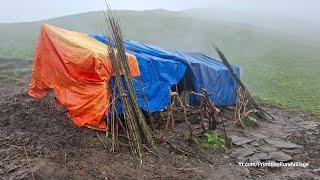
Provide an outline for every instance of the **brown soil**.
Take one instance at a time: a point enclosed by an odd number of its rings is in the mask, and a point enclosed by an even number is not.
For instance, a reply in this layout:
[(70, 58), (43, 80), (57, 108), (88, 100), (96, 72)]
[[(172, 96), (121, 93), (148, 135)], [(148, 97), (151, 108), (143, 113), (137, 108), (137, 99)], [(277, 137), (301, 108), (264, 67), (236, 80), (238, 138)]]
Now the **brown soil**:
[[(80, 128), (74, 125), (65, 114), (66, 110), (55, 106), (54, 97), (50, 95), (39, 101), (28, 96), (26, 92), (26, 85), (30, 77), (30, 73), (24, 73), (21, 77), (25, 84), (21, 85), (0, 80), (1, 85), (0, 90), (0, 179), (53, 179), (255, 179), (260, 177), (264, 179), (315, 179), (320, 176), (319, 172), (320, 164), (319, 159), (320, 144), (319, 119), (297, 111), (265, 106), (265, 109), (275, 117), (276, 121), (272, 122), (259, 122), (259, 128), (238, 128), (226, 111), (222, 113), (226, 124), (228, 136), (233, 134), (250, 138), (255, 134), (262, 134), (270, 138), (287, 140), (302, 146), (298, 149), (284, 151), (293, 157), (294, 161), (309, 162), (310, 166), (306, 168), (297, 167), (267, 168), (247, 168), (238, 166), (237, 161), (229, 155), (237, 146), (230, 146), (225, 150), (221, 149), (209, 150), (204, 149), (188, 138), (188, 133), (184, 123), (177, 123), (166, 140), (172, 143), (158, 142), (156, 152), (145, 150), (141, 164), (139, 159), (133, 158), (128, 148), (121, 148), (121, 152), (114, 154), (109, 151), (110, 146), (106, 141), (105, 134), (85, 128)], [(22, 62), (16, 61), (0, 61), (0, 67), (16, 67)], [(201, 131), (196, 122), (193, 126), (196, 132)], [(185, 158), (181, 151), (188, 152)], [(221, 133), (222, 125), (220, 124), (218, 132)], [(162, 132), (161, 127), (157, 131)]]

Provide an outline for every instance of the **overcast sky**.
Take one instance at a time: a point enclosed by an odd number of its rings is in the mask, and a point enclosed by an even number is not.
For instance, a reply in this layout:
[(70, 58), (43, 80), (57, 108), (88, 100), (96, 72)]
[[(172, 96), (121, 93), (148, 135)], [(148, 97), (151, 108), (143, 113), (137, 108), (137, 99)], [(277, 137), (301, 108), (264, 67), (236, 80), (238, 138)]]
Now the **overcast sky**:
[[(270, 13), (276, 16), (285, 16), (305, 20), (317, 22), (320, 18), (320, 12), (318, 12), (320, 7), (320, 0), (109, 0), (110, 5), (114, 9), (139, 10), (154, 9), (158, 9), (160, 8), (174, 11), (195, 8), (222, 8), (251, 13), (256, 12)], [(84, 12), (97, 10), (101, 10), (105, 7), (104, 0), (1, 0), (0, 5), (0, 22), (10, 22), (31, 21), (45, 19)]]

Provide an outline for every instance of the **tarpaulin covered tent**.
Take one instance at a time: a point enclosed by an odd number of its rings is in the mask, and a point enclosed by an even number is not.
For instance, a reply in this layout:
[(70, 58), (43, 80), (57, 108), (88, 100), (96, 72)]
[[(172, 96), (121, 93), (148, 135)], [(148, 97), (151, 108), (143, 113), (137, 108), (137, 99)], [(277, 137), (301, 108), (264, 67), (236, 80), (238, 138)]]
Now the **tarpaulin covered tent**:
[[(105, 130), (104, 116), (108, 114), (110, 101), (111, 91), (110, 83), (113, 73), (110, 61), (107, 52), (105, 44), (107, 39), (103, 36), (97, 35), (88, 35), (77, 32), (69, 31), (49, 25), (42, 26), (40, 35), (37, 46), (33, 68), (32, 79), (29, 89), (29, 94), (34, 97), (41, 98), (47, 93), (49, 89), (53, 89), (59, 103), (67, 108), (69, 117), (73, 120), (75, 124), (101, 130)], [(176, 84), (183, 81), (187, 87), (199, 92), (201, 86), (207, 89), (210, 94), (212, 94), (211, 99), (215, 104), (223, 106), (234, 104), (236, 100), (236, 92), (237, 86), (223, 63), (201, 54), (197, 53), (190, 53), (179, 51), (167, 51), (160, 48), (142, 44), (132, 41), (125, 41), (124, 43), (128, 56), (131, 74), (134, 78), (134, 85), (137, 95), (139, 106), (146, 111), (148, 110), (147, 106), (143, 98), (141, 88), (144, 90), (149, 108), (151, 112), (157, 112), (169, 106), (170, 102), (170, 89)], [(239, 76), (239, 67), (233, 66), (235, 71)], [(142, 83), (142, 87), (138, 84), (140, 79)]]
[[(124, 44), (127, 52), (133, 55), (137, 58), (141, 74), (140, 78), (147, 88), (148, 99), (151, 103), (151, 111), (153, 112), (158, 111), (167, 106), (170, 102), (170, 96), (168, 96), (169, 90), (162, 88), (160, 91), (165, 91), (160, 99), (153, 101), (154, 96), (151, 94), (156, 93), (152, 90), (159, 91), (158, 83), (159, 75), (161, 79), (167, 77), (167, 80), (169, 87), (182, 81), (181, 84), (183, 84), (182, 88), (191, 89), (197, 92), (201, 92), (201, 86), (211, 94), (210, 98), (216, 105), (225, 106), (235, 104), (236, 100), (237, 83), (234, 81), (227, 68), (222, 62), (199, 53), (183, 52), (184, 51), (172, 50), (168, 51), (154, 46), (143, 44), (130, 40), (126, 40)], [(89, 35), (93, 38), (105, 44), (107, 41), (107, 37), (100, 35)], [(233, 69), (236, 74), (240, 77), (240, 72), (239, 67), (232, 65)], [(141, 107), (144, 107), (143, 99), (142, 96), (138, 96)], [(138, 83), (136, 83), (137, 91), (138, 89)], [(196, 101), (198, 99), (194, 98), (192, 99)], [(152, 108), (156, 106), (159, 108)]]
[[(91, 38), (85, 34), (66, 30), (56, 27), (48, 25), (42, 25), (35, 53), (32, 72), (32, 78), (29, 87), (29, 95), (38, 98), (42, 98), (47, 94), (49, 90), (53, 90), (58, 104), (66, 107), (68, 111), (68, 116), (79, 126), (84, 126), (100, 130), (104, 130), (106, 126), (103, 119), (109, 110), (111, 91), (108, 87), (113, 71), (110, 60), (105, 45)], [(135, 57), (128, 54), (131, 76), (140, 76), (139, 68)]]

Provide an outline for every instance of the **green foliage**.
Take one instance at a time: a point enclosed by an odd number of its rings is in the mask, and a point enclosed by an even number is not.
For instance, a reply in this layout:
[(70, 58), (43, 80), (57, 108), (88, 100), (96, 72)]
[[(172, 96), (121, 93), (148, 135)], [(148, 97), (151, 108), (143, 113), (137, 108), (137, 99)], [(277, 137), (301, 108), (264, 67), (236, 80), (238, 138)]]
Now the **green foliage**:
[(204, 136), (203, 142), (200, 143), (199, 140), (195, 139), (197, 140), (194, 141), (202, 147), (209, 150), (220, 148), (225, 148), (225, 140), (220, 137), (221, 136), (216, 133), (205, 133)]

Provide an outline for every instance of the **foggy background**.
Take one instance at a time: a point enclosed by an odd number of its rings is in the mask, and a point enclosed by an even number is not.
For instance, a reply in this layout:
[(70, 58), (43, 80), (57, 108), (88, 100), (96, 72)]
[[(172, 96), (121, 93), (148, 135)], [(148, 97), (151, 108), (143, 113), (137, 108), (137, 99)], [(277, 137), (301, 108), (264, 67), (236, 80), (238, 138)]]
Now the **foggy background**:
[[(320, 13), (318, 9), (320, 6), (320, 1), (316, 0), (163, 0), (159, 1), (141, 0), (108, 0), (113, 9), (134, 10), (163, 9), (177, 11), (194, 8), (200, 8), (223, 9), (240, 13), (259, 14), (277, 17), (277, 16), (289, 18), (316, 24), (320, 24)], [(32, 21), (46, 19), (61, 16), (84, 12), (102, 10), (105, 6), (104, 0), (36, 0), (12, 0), (8, 1), (2, 1), (0, 5), (0, 23), (8, 23), (26, 21)]]

